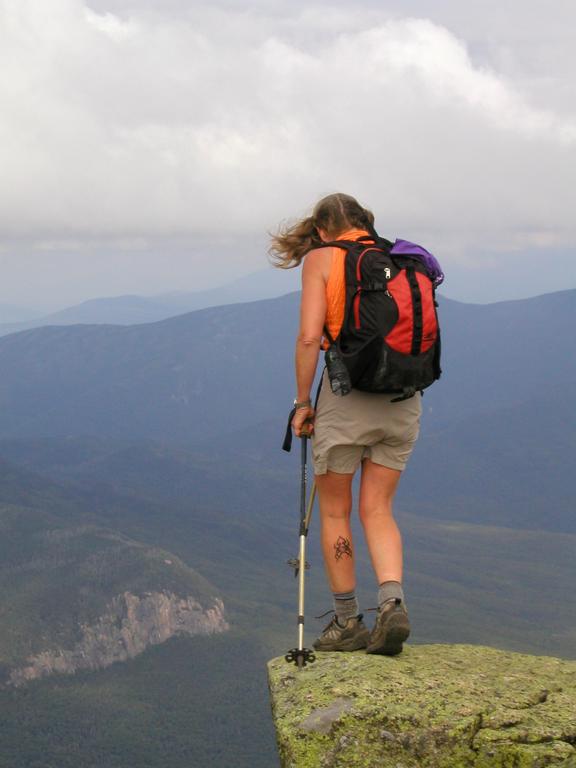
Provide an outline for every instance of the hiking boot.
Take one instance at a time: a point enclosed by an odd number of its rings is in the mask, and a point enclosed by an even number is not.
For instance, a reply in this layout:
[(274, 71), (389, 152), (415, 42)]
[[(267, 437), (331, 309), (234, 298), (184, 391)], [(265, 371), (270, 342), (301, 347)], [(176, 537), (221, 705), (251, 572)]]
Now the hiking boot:
[(347, 619), (345, 626), (343, 628), (338, 622), (335, 614), (323, 631), (320, 637), (315, 640), (313, 644), (314, 649), (318, 651), (352, 651), (364, 648), (368, 645), (369, 631), (362, 621), (363, 614)]
[(402, 650), (402, 644), (408, 637), (410, 633), (410, 624), (405, 606), (400, 598), (392, 598), (387, 600), (377, 609), (368, 609), (378, 611), (375, 625), (370, 635), (366, 653), (390, 655), (398, 655)]

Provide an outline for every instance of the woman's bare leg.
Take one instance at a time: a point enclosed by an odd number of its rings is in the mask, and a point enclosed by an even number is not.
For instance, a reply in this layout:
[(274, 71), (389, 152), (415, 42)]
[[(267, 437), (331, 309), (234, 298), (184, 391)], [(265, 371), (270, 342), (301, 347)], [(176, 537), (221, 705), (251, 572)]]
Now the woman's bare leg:
[(362, 461), (362, 471), (359, 502), (359, 516), (364, 529), (368, 548), (378, 584), (390, 580), (402, 582), (403, 555), (401, 534), (393, 515), (392, 504), (395, 492), (402, 472), (373, 463), (369, 458)]
[(321, 528), (321, 540), (327, 577), (333, 593), (345, 593), (355, 590), (355, 575), (354, 558), (350, 518), (352, 503), (352, 494), (351, 489), (353, 474), (342, 474), (329, 471), (325, 474), (315, 476), (319, 497)]

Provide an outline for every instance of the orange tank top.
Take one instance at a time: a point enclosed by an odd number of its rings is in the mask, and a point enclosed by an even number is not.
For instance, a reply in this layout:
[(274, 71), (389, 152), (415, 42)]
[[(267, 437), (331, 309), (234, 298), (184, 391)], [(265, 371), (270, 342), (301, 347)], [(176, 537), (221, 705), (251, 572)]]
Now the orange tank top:
[[(345, 258), (346, 250), (333, 245), (332, 250), (330, 271), (326, 287), (326, 295), (327, 307), (325, 324), (332, 339), (336, 339), (344, 322), (345, 302)], [(350, 229), (338, 236), (335, 240), (355, 240), (360, 237), (370, 235), (366, 230), (358, 229)], [(328, 340), (324, 338), (322, 344), (322, 349), (326, 349), (330, 346)]]

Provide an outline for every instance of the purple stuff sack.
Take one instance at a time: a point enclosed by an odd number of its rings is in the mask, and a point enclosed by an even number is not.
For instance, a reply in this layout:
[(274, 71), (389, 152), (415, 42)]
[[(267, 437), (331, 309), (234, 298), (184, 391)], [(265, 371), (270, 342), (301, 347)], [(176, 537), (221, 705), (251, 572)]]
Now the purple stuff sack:
[(435, 288), (439, 286), (444, 280), (444, 274), (437, 259), (423, 247), (406, 240), (396, 239), (396, 240), (390, 252), (392, 256), (397, 255), (414, 257), (423, 263), (431, 280), (432, 280)]

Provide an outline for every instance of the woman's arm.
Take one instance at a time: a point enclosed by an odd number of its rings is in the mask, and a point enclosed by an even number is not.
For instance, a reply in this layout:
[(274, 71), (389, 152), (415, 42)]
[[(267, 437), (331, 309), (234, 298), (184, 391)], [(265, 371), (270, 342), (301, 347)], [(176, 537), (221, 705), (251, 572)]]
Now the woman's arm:
[[(323, 269), (328, 249), (316, 249), (308, 254), (304, 261), (302, 272), (302, 289), (299, 333), (296, 341), (295, 362), (297, 393), (296, 397), (299, 403), (310, 399), (312, 386), (317, 366), (326, 315), (326, 293)], [(297, 409), (293, 424), (296, 435), (300, 436), (301, 427), (304, 421), (313, 419), (314, 411), (311, 407)]]

